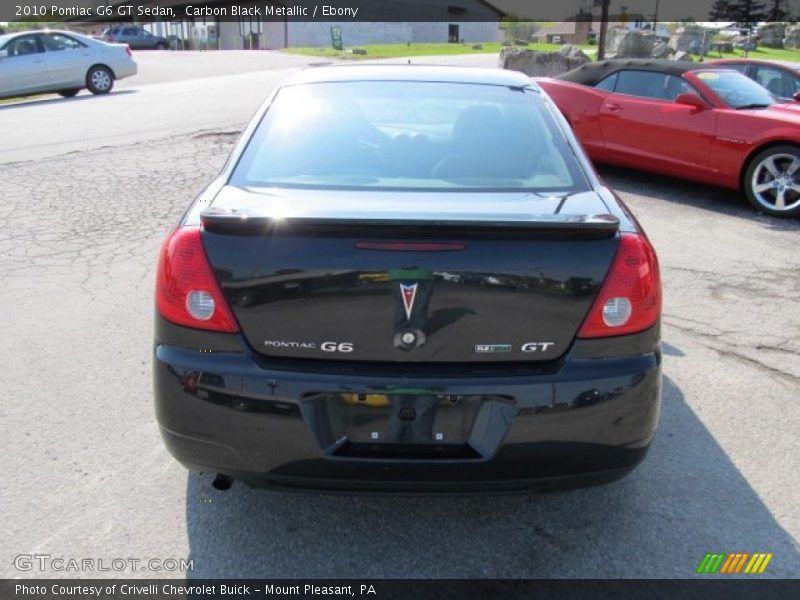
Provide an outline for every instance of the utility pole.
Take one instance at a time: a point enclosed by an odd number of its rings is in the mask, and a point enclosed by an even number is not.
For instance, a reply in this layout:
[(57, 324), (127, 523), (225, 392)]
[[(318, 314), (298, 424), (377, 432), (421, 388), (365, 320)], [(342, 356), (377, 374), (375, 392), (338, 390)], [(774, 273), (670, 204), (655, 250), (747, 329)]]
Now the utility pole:
[(655, 35), (658, 22), (658, 20), (659, 4), (660, 0), (656, 0), (655, 7), (655, 11), (653, 17), (653, 32)]
[(605, 57), (605, 46), (608, 22), (610, 0), (602, 0), (601, 20), (598, 45), (598, 60), (603, 60)]

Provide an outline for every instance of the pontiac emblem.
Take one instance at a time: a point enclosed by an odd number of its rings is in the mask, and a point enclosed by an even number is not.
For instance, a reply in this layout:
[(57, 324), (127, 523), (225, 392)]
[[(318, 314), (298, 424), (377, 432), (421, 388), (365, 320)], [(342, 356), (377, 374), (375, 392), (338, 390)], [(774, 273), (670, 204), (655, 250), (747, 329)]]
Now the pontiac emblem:
[(401, 293), (407, 320), (410, 321), (417, 290), (418, 284), (405, 285), (401, 283), (400, 286)]

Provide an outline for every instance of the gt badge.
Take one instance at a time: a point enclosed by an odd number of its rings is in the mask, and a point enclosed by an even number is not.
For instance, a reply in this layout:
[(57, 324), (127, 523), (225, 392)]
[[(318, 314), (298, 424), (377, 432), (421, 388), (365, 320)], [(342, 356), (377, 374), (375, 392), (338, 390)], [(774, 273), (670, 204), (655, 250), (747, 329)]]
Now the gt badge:
[(400, 283), (400, 289), (401, 293), (406, 316), (408, 321), (410, 321), (418, 286), (418, 284), (414, 284), (408, 285)]

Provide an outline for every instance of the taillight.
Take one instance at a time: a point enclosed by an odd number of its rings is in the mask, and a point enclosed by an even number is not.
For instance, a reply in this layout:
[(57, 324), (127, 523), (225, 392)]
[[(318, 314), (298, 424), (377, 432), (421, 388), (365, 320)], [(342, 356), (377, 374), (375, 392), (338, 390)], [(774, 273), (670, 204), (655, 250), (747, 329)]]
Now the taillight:
[(132, 57), (132, 53), (130, 47), (126, 45), (125, 48), (125, 50), (128, 56)]
[(226, 332), (239, 332), (239, 327), (225, 299), (214, 275), (202, 244), (200, 227), (178, 227), (167, 239), (162, 248), (159, 261), (156, 284), (156, 301), (158, 312), (166, 319), (179, 325), (201, 329)]
[(657, 323), (661, 313), (662, 297), (658, 261), (652, 246), (644, 236), (626, 233), (621, 235), (619, 248), (604, 282), (578, 334), (578, 338), (591, 338), (617, 336), (644, 331)]

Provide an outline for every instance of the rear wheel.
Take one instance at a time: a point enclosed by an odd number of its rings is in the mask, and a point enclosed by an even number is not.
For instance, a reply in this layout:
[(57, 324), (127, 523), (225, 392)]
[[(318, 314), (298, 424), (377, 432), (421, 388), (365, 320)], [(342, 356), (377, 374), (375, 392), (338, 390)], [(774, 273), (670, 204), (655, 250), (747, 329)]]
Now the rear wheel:
[(73, 88), (75, 89), (71, 89), (63, 90), (59, 91), (58, 94), (65, 98), (69, 98), (73, 97), (79, 93), (80, 89), (81, 88)]
[(113, 87), (114, 80), (112, 72), (107, 67), (100, 65), (95, 65), (88, 70), (86, 78), (87, 87), (91, 93), (98, 95), (109, 93)]
[(166, 50), (168, 49), (168, 45), (167, 44), (163, 42), (160, 42), (155, 45), (156, 50)]
[(750, 162), (744, 176), (744, 190), (748, 200), (756, 209), (767, 214), (782, 217), (793, 217), (800, 216), (800, 148), (789, 145), (781, 145), (768, 148), (757, 154)]

